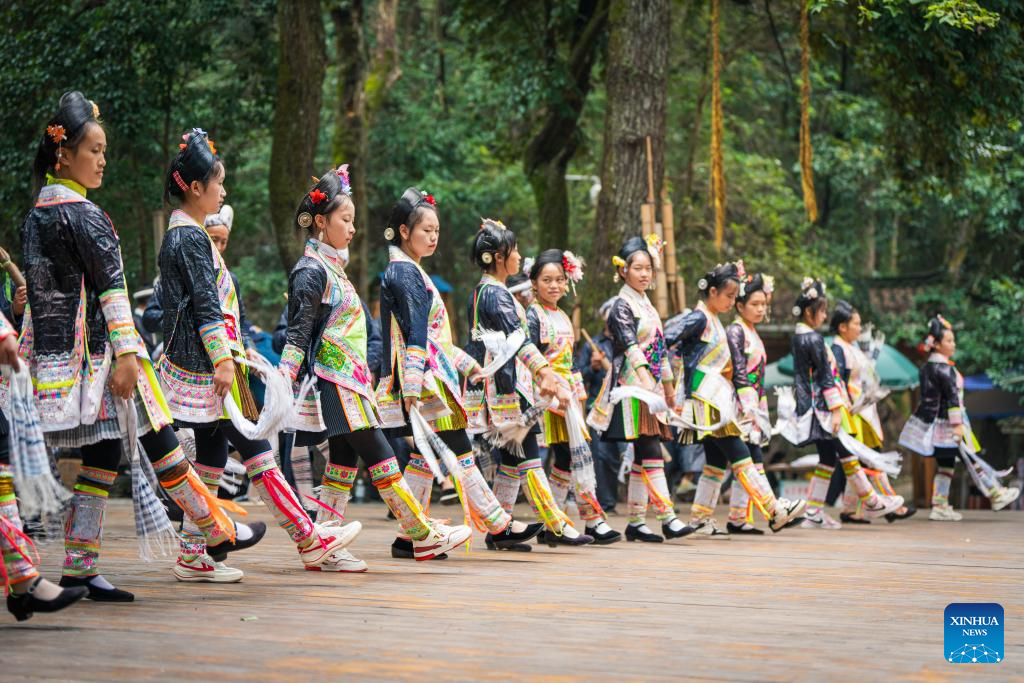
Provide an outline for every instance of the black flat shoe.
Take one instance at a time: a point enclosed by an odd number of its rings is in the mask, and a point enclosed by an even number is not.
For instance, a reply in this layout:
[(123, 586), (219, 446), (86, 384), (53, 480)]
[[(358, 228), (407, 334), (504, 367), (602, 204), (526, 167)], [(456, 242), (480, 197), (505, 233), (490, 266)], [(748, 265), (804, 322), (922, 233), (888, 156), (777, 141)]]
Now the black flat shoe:
[(504, 548), (516, 545), (521, 545), (535, 537), (544, 529), (544, 525), (541, 523), (528, 524), (522, 532), (516, 533), (511, 531), (511, 521), (504, 531), (494, 534), (488, 533), (485, 538), (485, 541), (489, 541), (497, 548)]
[(593, 537), (595, 545), (606, 545), (621, 541), (623, 537), (621, 533), (612, 529), (607, 532), (601, 533), (597, 532), (596, 529), (589, 527), (585, 527), (585, 533), (590, 536)]
[(685, 523), (682, 528), (677, 531), (673, 531), (668, 524), (663, 524), (662, 529), (665, 539), (669, 539), (681, 538), (690, 535), (696, 530), (693, 527)]
[(506, 551), (525, 552), (532, 552), (532, 547), (526, 543), (517, 543), (510, 545), (498, 547), (488, 534), (485, 538), (485, 545), (488, 550), (497, 551), (502, 550)]
[(663, 537), (653, 533), (639, 531), (639, 527), (635, 527), (631, 525), (627, 525), (625, 532), (626, 540), (630, 542), (637, 541), (651, 543), (661, 543), (665, 540)]
[(51, 613), (59, 611), (84, 598), (89, 593), (88, 588), (82, 586), (65, 588), (57, 597), (49, 601), (42, 600), (34, 596), (35, 589), (42, 579), (36, 578), (27, 592), (22, 594), (8, 594), (7, 599), (7, 609), (19, 622), (28, 620), (35, 612), (46, 613)]
[(86, 597), (91, 600), (102, 602), (134, 602), (134, 594), (117, 588), (103, 588), (92, 583), (96, 576), (84, 577), (62, 576), (59, 582), (59, 586), (63, 588), (84, 587), (88, 590)]
[(207, 546), (207, 551), (211, 558), (216, 562), (223, 562), (229, 553), (244, 550), (257, 544), (264, 537), (267, 528), (265, 523), (257, 521), (247, 525), (252, 532), (252, 536), (248, 539), (244, 541), (226, 541), (215, 546)]
[[(391, 554), (394, 559), (415, 559), (412, 541), (407, 539), (396, 538), (391, 547)], [(433, 560), (443, 560), (448, 558), (447, 553), (441, 553), (434, 557)]]
[(885, 515), (885, 519), (890, 523), (900, 520), (906, 519), (913, 516), (917, 512), (917, 508), (911, 505), (905, 505), (906, 510), (902, 513), (896, 512), (889, 513)]
[(747, 535), (764, 535), (764, 531), (752, 525), (742, 524), (736, 524), (730, 521), (727, 524), (727, 530), (730, 534)]
[(842, 523), (847, 524), (869, 524), (872, 522), (870, 520), (863, 518), (854, 516), (850, 513), (842, 512), (840, 515), (840, 519)]

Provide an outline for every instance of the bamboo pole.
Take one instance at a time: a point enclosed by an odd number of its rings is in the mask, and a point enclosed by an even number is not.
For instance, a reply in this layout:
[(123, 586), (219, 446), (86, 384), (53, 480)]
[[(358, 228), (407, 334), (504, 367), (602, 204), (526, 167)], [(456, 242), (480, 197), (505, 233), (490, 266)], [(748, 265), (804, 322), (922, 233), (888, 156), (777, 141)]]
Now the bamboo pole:
[(612, 370), (612, 364), (604, 353), (596, 344), (584, 327), (582, 330), (581, 328), (581, 333), (587, 343), (590, 347), (592, 351), (595, 351), (601, 354), (601, 363), (606, 372)]
[[(656, 211), (653, 169), (653, 157), (651, 137), (647, 135), (646, 140), (647, 172), (648, 188), (647, 200), (641, 207), (641, 217), (643, 228), (643, 232), (645, 236), (654, 232), (663, 243), (664, 235), (663, 226), (655, 221)], [(662, 318), (668, 317), (669, 307), (668, 289), (664, 264), (655, 274), (655, 307)]]
[(674, 313), (681, 312), (685, 307), (685, 291), (683, 279), (678, 269), (677, 255), (675, 243), (673, 207), (667, 188), (663, 187), (661, 192), (662, 198), (662, 206), (661, 223), (664, 234), (666, 257), (665, 255), (667, 285), (671, 301), (671, 306)]
[(0, 266), (9, 273), (13, 284), (17, 288), (25, 286), (26, 282), (24, 277), (17, 265), (12, 261), (8, 252), (0, 247)]
[(720, 85), (722, 62), (719, 37), (720, 18), (719, 9), (719, 0), (712, 0), (711, 8), (712, 92), (711, 129), (711, 197), (714, 209), (715, 231), (715, 245), (717, 254), (721, 258), (724, 236), (726, 197), (723, 151), (723, 114)]

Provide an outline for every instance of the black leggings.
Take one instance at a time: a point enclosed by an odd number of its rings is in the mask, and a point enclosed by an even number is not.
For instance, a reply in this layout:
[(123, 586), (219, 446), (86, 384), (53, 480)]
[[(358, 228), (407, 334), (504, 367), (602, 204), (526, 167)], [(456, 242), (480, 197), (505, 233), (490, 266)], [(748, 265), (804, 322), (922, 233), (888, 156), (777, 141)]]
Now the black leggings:
[(562, 443), (549, 444), (549, 450), (553, 458), (553, 466), (558, 469), (564, 471), (570, 471), (571, 467), (571, 457), (568, 443)]
[(238, 451), (242, 459), (243, 463), (256, 456), (272, 451), (270, 443), (266, 440), (251, 440), (241, 434), (235, 426), (228, 420), (221, 420), (208, 426), (194, 427), (197, 463), (208, 467), (222, 469), (226, 466), (228, 457), (229, 443)]
[(526, 461), (535, 460), (540, 458), (539, 446), (536, 433), (528, 433), (522, 444), (523, 452), (525, 457), (521, 458), (514, 454), (511, 450), (503, 448), (498, 449), (501, 457), (501, 464), (510, 467), (517, 467), (522, 463)]
[[(720, 469), (726, 469), (731, 465), (747, 458), (753, 458), (752, 448), (737, 436), (715, 437), (708, 436), (701, 440), (705, 450), (707, 464)], [(758, 446), (758, 458), (755, 462), (760, 462), (760, 449)]]
[(937, 466), (943, 468), (955, 468), (957, 459), (958, 452), (959, 452), (957, 448), (935, 448), (934, 455)]
[(642, 436), (633, 441), (634, 451), (634, 463), (639, 465), (644, 460), (663, 460), (659, 436)]
[[(82, 459), (82, 465), (109, 471), (116, 471), (120, 463), (122, 455), (122, 441), (118, 439), (107, 439), (81, 447)], [(145, 453), (151, 462), (155, 462), (166, 455), (179, 446), (178, 440), (171, 426), (166, 426), (158, 431), (151, 431), (139, 438)]]
[(850, 457), (850, 453), (842, 444), (838, 439), (822, 439), (814, 442), (818, 451), (820, 464), (830, 467), (835, 468), (839, 459)]
[(393, 449), (380, 428), (374, 428), (359, 430), (328, 438), (329, 450), (329, 459), (332, 464), (352, 468), (357, 467), (357, 462), (360, 456), (367, 467), (371, 467), (391, 458), (395, 457)]

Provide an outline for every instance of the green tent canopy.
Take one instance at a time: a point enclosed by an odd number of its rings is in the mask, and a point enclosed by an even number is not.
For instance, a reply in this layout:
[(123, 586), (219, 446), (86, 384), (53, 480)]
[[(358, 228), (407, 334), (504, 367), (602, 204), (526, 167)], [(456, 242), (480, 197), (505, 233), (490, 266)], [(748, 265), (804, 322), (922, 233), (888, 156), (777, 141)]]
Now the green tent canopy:
[[(885, 344), (879, 357), (876, 366), (883, 386), (895, 390), (911, 389), (919, 385), (918, 372), (918, 367), (904, 355), (890, 345)], [(793, 358), (791, 354), (787, 355), (766, 367), (766, 374), (765, 382), (768, 387), (792, 384), (793, 371)], [(831, 344), (831, 339), (826, 339), (826, 343)]]

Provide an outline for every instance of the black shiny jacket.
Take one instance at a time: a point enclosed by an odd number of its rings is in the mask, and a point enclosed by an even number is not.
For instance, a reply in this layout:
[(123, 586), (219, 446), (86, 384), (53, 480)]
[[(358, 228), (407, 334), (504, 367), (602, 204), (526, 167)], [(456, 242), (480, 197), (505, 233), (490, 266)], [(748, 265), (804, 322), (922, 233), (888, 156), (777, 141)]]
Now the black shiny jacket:
[(309, 256), (301, 256), (289, 275), (286, 344), (290, 344), (302, 350), (305, 355), (297, 380), (301, 380), (312, 373), (312, 359), (315, 359), (321, 342), (324, 328), (331, 313), (331, 306), (321, 302), (328, 282), (328, 276), (322, 264)]
[(224, 321), (217, 292), (215, 264), (210, 239), (203, 229), (195, 224), (171, 228), (164, 237), (159, 256), (161, 276), (159, 298), (164, 308), (161, 327), (165, 343), (164, 354), (170, 362), (190, 372), (213, 373), (214, 369), (199, 333), (199, 327), (212, 323)]
[(956, 369), (952, 364), (928, 361), (919, 370), (921, 400), (914, 412), (914, 416), (926, 423), (933, 422), (937, 419), (948, 419), (950, 408), (963, 409), (957, 384)]
[(28, 300), (30, 306), (33, 330), (33, 351), (34, 355), (69, 352), (75, 346), (75, 321), (79, 304), (83, 275), (85, 282), (86, 321), (88, 329), (88, 346), (90, 354), (103, 354), (108, 342), (106, 323), (100, 306), (99, 295), (111, 289), (126, 289), (118, 237), (109, 218), (97, 205), (87, 201), (33, 207), (21, 225), (21, 236)]
[(759, 397), (766, 395), (763, 383), (765, 368), (763, 361), (758, 370), (756, 376), (752, 376), (747, 373), (748, 359), (745, 351), (746, 341), (746, 331), (742, 323), (735, 322), (726, 327), (726, 335), (732, 366), (732, 382), (737, 391), (744, 388), (755, 388)]
[[(500, 331), (508, 335), (523, 327), (512, 295), (506, 288), (490, 284), (480, 283), (474, 290), (467, 307), (467, 318), (472, 326), (474, 319), (481, 330)], [(493, 379), (496, 393), (500, 395), (514, 393), (517, 381), (515, 356), (494, 374)], [(483, 342), (471, 338), (464, 350), (483, 367), (486, 350)], [(528, 334), (523, 345), (532, 343)]]
[[(162, 330), (164, 309), (161, 299), (161, 282), (159, 278), (154, 285), (154, 291), (148, 302), (142, 317), (142, 327), (147, 333), (154, 334)], [(240, 330), (245, 348), (254, 348), (252, 325), (247, 317), (243, 297), (237, 277), (232, 271), (230, 275), (233, 281), (238, 301), (240, 317)]]
[(694, 310), (684, 316), (681, 321), (670, 330), (666, 330), (666, 343), (669, 348), (674, 348), (682, 360), (682, 371), (686, 397), (691, 398), (693, 389), (693, 381), (698, 362), (705, 352), (707, 344), (700, 339), (708, 323), (707, 317), (701, 310)]
[[(422, 275), (414, 264), (400, 261), (392, 261), (385, 270), (382, 280), (380, 308), (381, 314), (382, 357), (379, 362), (381, 378), (390, 377), (395, 370), (392, 363), (391, 333), (392, 315), (394, 315), (406, 347), (415, 346), (426, 349), (428, 344), (428, 326), (432, 300), (432, 295), (427, 289)], [(371, 372), (375, 369), (370, 365)]]
[(817, 331), (808, 333), (796, 334), (791, 339), (791, 350), (794, 361), (794, 392), (796, 400), (796, 415), (803, 415), (813, 406), (815, 410), (829, 411), (823, 392), (836, 386), (827, 355), (823, 337)]

